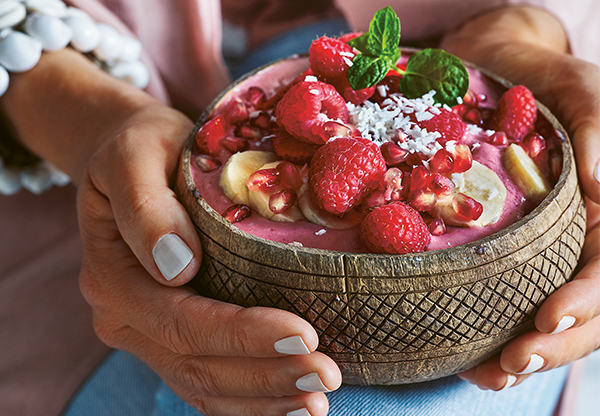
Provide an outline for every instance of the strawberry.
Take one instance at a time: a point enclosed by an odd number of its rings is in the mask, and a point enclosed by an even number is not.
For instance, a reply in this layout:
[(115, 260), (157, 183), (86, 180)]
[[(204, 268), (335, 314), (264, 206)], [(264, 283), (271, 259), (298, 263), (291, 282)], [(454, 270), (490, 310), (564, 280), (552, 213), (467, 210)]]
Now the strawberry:
[(424, 252), (431, 239), (431, 235), (425, 222), (419, 213), (411, 207), (401, 202), (394, 202), (374, 209), (365, 217), (361, 225), (361, 238), (366, 247), (371, 251), (375, 253), (400, 254)]
[(324, 36), (313, 41), (309, 49), (309, 57), (310, 67), (317, 76), (323, 77), (329, 81), (336, 79), (345, 78), (347, 70), (351, 65), (352, 60), (356, 54), (351, 46), (338, 39)]
[(313, 200), (323, 209), (333, 214), (341, 215), (360, 204), (365, 195), (379, 186), (379, 182), (386, 172), (386, 165), (378, 146), (368, 139), (343, 137), (329, 141), (317, 150), (310, 163), (309, 180), (308, 184)]
[(348, 111), (343, 97), (331, 85), (318, 81), (302, 81), (290, 88), (281, 99), (277, 105), (275, 114), (278, 124), (293, 136), (304, 142), (316, 144), (321, 144), (325, 141), (321, 136), (324, 124), (332, 119), (346, 124), (348, 117)]
[(196, 143), (200, 152), (200, 153), (207, 154), (211, 156), (218, 156), (222, 148), (221, 144), (221, 140), (224, 139), (227, 133), (227, 123), (224, 116), (220, 115), (215, 117), (204, 124), (199, 130), (196, 136)]
[(301, 141), (291, 135), (277, 125), (272, 132), (271, 143), (276, 154), (283, 159), (298, 164), (309, 162), (319, 147), (318, 145)]
[(430, 119), (418, 122), (418, 126), (430, 132), (438, 131), (442, 136), (436, 140), (443, 145), (449, 141), (455, 141), (460, 142), (466, 131), (466, 125), (458, 114), (445, 109), (440, 109), (440, 112)]
[(519, 85), (511, 88), (504, 93), (500, 100), (497, 108), (490, 121), (490, 128), (497, 130), (503, 131), (507, 134), (508, 138), (516, 142), (520, 142), (525, 136), (533, 130), (537, 116), (537, 110), (534, 97), (530, 90), (525, 86)]

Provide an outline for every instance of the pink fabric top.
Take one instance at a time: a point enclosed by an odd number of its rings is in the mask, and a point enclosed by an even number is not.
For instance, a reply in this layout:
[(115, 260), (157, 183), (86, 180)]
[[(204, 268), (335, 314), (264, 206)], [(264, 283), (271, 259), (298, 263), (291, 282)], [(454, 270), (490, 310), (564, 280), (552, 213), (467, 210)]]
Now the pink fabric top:
[[(74, 390), (108, 351), (95, 337), (91, 328), (91, 314), (78, 290), (77, 281), (81, 251), (76, 219), (74, 188), (70, 186), (35, 196), (23, 191), (14, 197), (0, 197), (0, 339), (0, 415), (57, 415)], [(151, 82), (147, 91), (166, 104), (172, 104), (194, 118), (230, 82), (221, 55), (221, 10), (219, 0), (69, 0), (70, 4), (84, 9), (98, 21), (110, 24), (122, 33), (136, 36), (144, 45), (143, 58), (150, 68)], [(533, 0), (527, 1), (505, 0), (462, 0), (453, 2), (450, 8), (445, 0), (336, 0), (338, 7), (355, 29), (364, 30), (374, 11), (388, 4), (393, 5), (402, 19), (404, 40), (436, 35), (487, 9), (505, 4), (528, 3), (547, 8), (561, 19), (568, 32), (574, 55), (599, 63), (598, 32), (598, 14), (600, 6), (598, 0)]]

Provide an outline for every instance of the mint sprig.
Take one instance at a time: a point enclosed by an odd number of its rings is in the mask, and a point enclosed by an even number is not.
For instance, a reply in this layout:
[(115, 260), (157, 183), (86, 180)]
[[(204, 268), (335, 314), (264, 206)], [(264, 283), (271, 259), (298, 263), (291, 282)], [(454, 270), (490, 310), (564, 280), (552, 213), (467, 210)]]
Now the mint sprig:
[(464, 64), (455, 56), (439, 49), (425, 49), (411, 56), (408, 61), (406, 71), (402, 70), (395, 65), (402, 55), (399, 47), (401, 26), (400, 20), (390, 6), (377, 11), (370, 23), (368, 32), (351, 40), (348, 44), (361, 52), (355, 56), (347, 73), (350, 86), (355, 90), (372, 87), (382, 80), (390, 69), (404, 76), (400, 83), (400, 90), (409, 98), (415, 98), (420, 97), (432, 90), (436, 91), (434, 98), (436, 102), (452, 106), (457, 104), (457, 98), (463, 98), (468, 89), (469, 76)]

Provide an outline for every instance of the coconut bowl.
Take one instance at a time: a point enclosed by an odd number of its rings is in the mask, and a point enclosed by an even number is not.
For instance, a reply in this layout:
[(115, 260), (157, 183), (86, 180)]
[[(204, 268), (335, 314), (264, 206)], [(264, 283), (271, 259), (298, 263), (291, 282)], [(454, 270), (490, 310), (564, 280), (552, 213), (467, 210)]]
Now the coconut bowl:
[[(341, 369), (344, 383), (364, 385), (404, 384), (431, 380), (469, 369), (500, 351), (509, 340), (533, 327), (534, 315), (546, 298), (571, 279), (579, 257), (585, 234), (585, 208), (578, 184), (572, 149), (565, 131), (548, 109), (538, 102), (538, 109), (557, 130), (562, 150), (562, 171), (556, 184), (544, 200), (526, 216), (499, 232), (474, 242), (447, 249), (403, 255), (360, 254), (301, 247), (279, 243), (251, 235), (228, 222), (203, 199), (194, 182), (191, 170), (196, 133), (213, 110), (234, 92), (252, 85), (252, 76), (282, 63), (281, 61), (252, 72), (235, 82), (206, 109), (190, 135), (182, 155), (176, 191), (194, 222), (204, 250), (201, 270), (190, 284), (201, 295), (247, 307), (258, 306), (280, 308), (297, 314), (312, 324), (320, 336), (319, 350), (334, 359)], [(511, 83), (472, 65), (466, 65), (482, 72), (501, 87), (508, 88)]]

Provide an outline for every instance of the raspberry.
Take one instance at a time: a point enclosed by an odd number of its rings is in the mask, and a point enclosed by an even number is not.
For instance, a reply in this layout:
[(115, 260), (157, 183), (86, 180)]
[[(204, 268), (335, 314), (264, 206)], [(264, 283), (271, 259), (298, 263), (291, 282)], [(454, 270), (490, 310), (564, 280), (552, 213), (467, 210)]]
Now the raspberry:
[(361, 224), (361, 237), (363, 242), (368, 249), (375, 253), (401, 254), (421, 252), (425, 250), (431, 239), (431, 235), (425, 222), (419, 213), (411, 207), (401, 202), (395, 202), (375, 208), (367, 215)]
[(298, 164), (302, 164), (310, 161), (319, 146), (315, 144), (303, 142), (292, 136), (284, 130), (277, 126), (272, 131), (271, 143), (276, 154), (283, 159)]
[(341, 35), (338, 39), (342, 42), (347, 43), (351, 40), (362, 35), (364, 33), (360, 32), (352, 32)]
[(466, 126), (460, 116), (451, 111), (440, 109), (440, 113), (436, 115), (431, 119), (418, 122), (419, 127), (426, 129), (429, 132), (438, 131), (442, 136), (436, 140), (443, 145), (449, 141), (455, 141), (460, 142), (466, 131)]
[(314, 201), (323, 209), (333, 214), (341, 215), (358, 205), (366, 194), (373, 189), (377, 188), (381, 179), (386, 172), (386, 165), (378, 146), (369, 140), (362, 138), (348, 138), (344, 137), (329, 141), (318, 149), (310, 163), (309, 180), (309, 188)]
[(277, 105), (276, 112), (277, 123), (293, 136), (302, 141), (315, 144), (321, 144), (325, 141), (321, 136), (324, 124), (331, 120), (340, 121), (345, 124), (348, 119), (348, 111), (343, 98), (331, 85), (318, 81), (302, 81), (291, 88), (281, 99)]
[(337, 39), (324, 36), (313, 41), (309, 49), (309, 57), (310, 67), (317, 76), (323, 77), (329, 81), (345, 77), (346, 73), (355, 54), (353, 50), (349, 45)]
[(530, 90), (525, 86), (519, 85), (511, 88), (503, 94), (490, 122), (490, 127), (495, 130), (504, 131), (511, 140), (518, 142), (522, 140), (528, 133), (532, 131), (537, 117), (537, 110), (534, 97)]
[(372, 96), (375, 92), (376, 87), (374, 86), (365, 88), (358, 90), (354, 90), (351, 86), (346, 76), (336, 79), (331, 79), (331, 84), (335, 86), (336, 90), (343, 96), (345, 100), (357, 105), (361, 104)]

